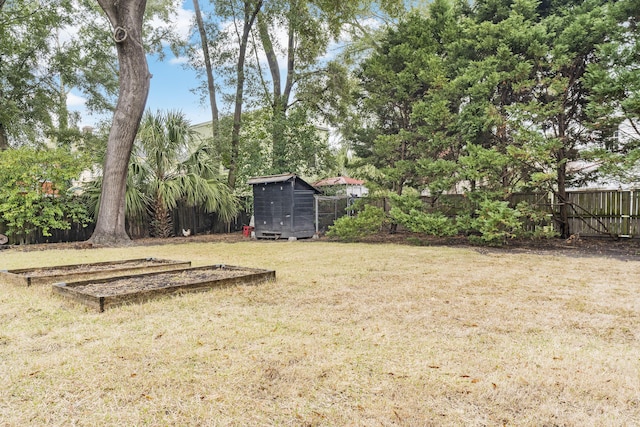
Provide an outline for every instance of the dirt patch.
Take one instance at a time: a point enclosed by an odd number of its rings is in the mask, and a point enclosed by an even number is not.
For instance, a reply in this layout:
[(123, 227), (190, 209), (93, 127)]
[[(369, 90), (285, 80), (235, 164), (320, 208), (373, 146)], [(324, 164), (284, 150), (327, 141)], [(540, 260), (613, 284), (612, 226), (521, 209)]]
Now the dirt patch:
[(139, 258), (126, 260), (52, 266), (42, 266), (30, 268), (0, 271), (0, 282), (29, 286), (55, 283), (112, 277), (121, 277), (126, 275), (173, 270), (180, 268), (187, 268), (192, 264), (188, 261), (178, 261), (154, 258)]
[(247, 275), (248, 271), (244, 270), (238, 270), (218, 269), (202, 271), (198, 270), (184, 271), (176, 273), (170, 272), (148, 276), (130, 277), (110, 281), (107, 283), (90, 283), (83, 285), (74, 287), (75, 291), (98, 296), (108, 296), (133, 293), (166, 288), (172, 286), (181, 286), (192, 283), (218, 280)]
[(102, 312), (107, 308), (132, 303), (139, 303), (170, 294), (189, 292), (198, 292), (216, 288), (238, 285), (254, 285), (268, 281), (275, 280), (275, 271), (224, 265), (215, 265), (136, 275), (115, 277), (103, 279), (66, 283), (57, 283), (53, 285), (53, 293), (69, 298)]
[(578, 241), (574, 241), (562, 239), (556, 239), (525, 241), (515, 240), (501, 248), (475, 248), (480, 251), (510, 252), (540, 254), (545, 255), (560, 255), (572, 257), (603, 257), (627, 261), (640, 261), (640, 241), (637, 239), (621, 239), (617, 240), (610, 238), (582, 238)]
[(381, 233), (361, 238), (358, 242), (371, 243), (389, 243), (422, 246), (435, 246), (468, 247), (481, 253), (528, 253), (542, 255), (559, 255), (573, 257), (605, 257), (622, 260), (640, 260), (640, 239), (616, 239), (604, 237), (600, 238), (594, 237), (583, 237), (576, 239), (542, 239), (538, 240), (518, 239), (508, 240), (505, 245), (498, 247), (481, 246), (472, 244), (466, 236), (437, 237), (405, 232), (398, 232), (393, 234), (387, 233)]

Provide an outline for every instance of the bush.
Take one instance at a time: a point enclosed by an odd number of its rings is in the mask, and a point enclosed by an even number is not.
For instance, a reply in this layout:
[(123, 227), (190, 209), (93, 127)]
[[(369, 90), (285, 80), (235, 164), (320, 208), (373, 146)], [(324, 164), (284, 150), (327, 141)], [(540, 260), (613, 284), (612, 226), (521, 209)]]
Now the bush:
[(550, 217), (552, 216), (548, 212), (539, 210), (525, 201), (518, 203), (516, 208), (521, 214), (524, 220), (533, 227), (533, 231), (528, 231), (524, 233), (524, 237), (535, 239), (545, 239), (558, 237), (559, 233), (555, 229)]
[(399, 225), (414, 233), (422, 233), (438, 237), (451, 236), (458, 234), (458, 229), (452, 220), (440, 213), (427, 213), (423, 212), (424, 205), (417, 195), (393, 195), (391, 198), (393, 205), (389, 213), (392, 220)]
[(336, 220), (333, 225), (328, 228), (327, 236), (334, 237), (343, 240), (351, 240), (377, 233), (382, 229), (386, 222), (386, 216), (383, 209), (370, 205), (365, 205), (363, 209), (355, 217), (344, 216)]
[(522, 223), (520, 219), (521, 212), (508, 206), (508, 202), (496, 200), (486, 200), (480, 203), (480, 207), (476, 212), (477, 216), (472, 223), (472, 228), (479, 232), (481, 236), (470, 236), (470, 241), (491, 246), (500, 246), (506, 243), (507, 239), (517, 237), (521, 235), (523, 231)]
[(78, 176), (85, 166), (82, 159), (63, 149), (39, 150), (31, 148), (21, 148), (0, 152), (0, 221), (6, 229), (5, 233), (14, 237), (22, 243), (26, 243), (29, 234), (39, 229), (44, 236), (50, 236), (53, 229), (61, 230), (69, 229), (72, 223), (79, 223), (85, 226), (91, 221), (83, 204), (70, 190), (71, 181)]
[(399, 209), (394, 207), (390, 211), (390, 215), (393, 221), (412, 232), (418, 233), (422, 233), (438, 237), (451, 236), (458, 234), (458, 229), (451, 220), (440, 213), (429, 214), (413, 209), (406, 214)]

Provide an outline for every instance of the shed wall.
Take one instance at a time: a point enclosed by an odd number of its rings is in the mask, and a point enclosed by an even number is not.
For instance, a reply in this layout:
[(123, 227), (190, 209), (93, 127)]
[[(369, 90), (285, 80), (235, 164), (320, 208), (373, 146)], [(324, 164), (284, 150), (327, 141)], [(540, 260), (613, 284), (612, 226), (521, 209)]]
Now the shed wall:
[(289, 181), (285, 182), (259, 184), (253, 185), (254, 204), (255, 232), (256, 238), (287, 238), (291, 237), (302, 238), (312, 237), (315, 232), (315, 214), (314, 191), (304, 186)]

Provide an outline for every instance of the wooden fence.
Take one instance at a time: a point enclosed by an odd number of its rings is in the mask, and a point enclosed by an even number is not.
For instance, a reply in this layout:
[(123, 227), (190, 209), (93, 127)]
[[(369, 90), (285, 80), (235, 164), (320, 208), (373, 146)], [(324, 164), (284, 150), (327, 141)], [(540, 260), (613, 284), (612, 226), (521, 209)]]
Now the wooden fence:
[(572, 191), (567, 194), (567, 202), (569, 206), (569, 225), (571, 233), (586, 236), (640, 237), (640, 190), (613, 190), (609, 191)]
[[(583, 190), (567, 192), (567, 198), (565, 202), (569, 208), (568, 222), (570, 233), (588, 237), (604, 236), (617, 237), (629, 237), (640, 238), (640, 190)], [(547, 212), (550, 220), (557, 228), (561, 201), (552, 193), (518, 193), (512, 195), (508, 203), (514, 208), (519, 202), (526, 202), (542, 212)], [(434, 210), (439, 210), (447, 215), (454, 216), (458, 214), (473, 212), (477, 208), (463, 195), (444, 195), (435, 200), (426, 200), (427, 204), (431, 203)]]
[[(566, 202), (569, 207), (569, 216), (568, 220), (570, 233), (586, 237), (597, 236), (627, 237), (640, 238), (640, 190), (584, 190), (568, 192)], [(190, 230), (191, 235), (233, 232), (242, 230), (243, 225), (248, 225), (252, 214), (245, 209), (230, 223), (221, 222), (216, 214), (207, 213), (196, 207), (180, 207), (173, 211), (174, 235), (181, 235), (183, 230)], [(444, 195), (437, 198), (423, 198), (428, 210), (441, 212), (452, 217), (465, 213), (473, 213), (477, 208), (465, 195)], [(52, 230), (52, 236), (43, 236), (39, 230), (23, 238), (28, 243), (63, 242), (82, 241), (90, 238), (94, 226), (83, 228), (77, 224), (73, 224), (70, 230)], [(548, 213), (550, 223), (558, 217), (560, 203), (552, 193), (519, 193), (512, 195), (510, 202), (512, 207), (524, 201), (536, 207), (536, 209)], [(324, 231), (338, 218), (347, 214), (348, 198), (332, 197), (321, 197), (318, 206), (319, 230)], [(132, 238), (139, 238), (149, 236), (148, 223), (127, 224), (127, 229)], [(381, 199), (376, 203), (387, 211), (391, 203)], [(9, 244), (18, 243), (16, 236), (10, 236)], [(4, 232), (3, 224), (0, 224), (0, 233)]]
[[(174, 235), (181, 236), (183, 230), (189, 230), (190, 235), (207, 234), (214, 234), (240, 231), (244, 225), (249, 225), (250, 214), (242, 210), (230, 223), (222, 222), (215, 213), (207, 213), (197, 207), (179, 207), (172, 212)], [(90, 238), (94, 228), (93, 224), (83, 228), (80, 224), (71, 224), (71, 228), (67, 230), (50, 230), (52, 236), (44, 236), (40, 229), (23, 236), (8, 236), (10, 244), (18, 244), (23, 242), (28, 244), (45, 243), (71, 242), (84, 241)], [(149, 236), (149, 221), (131, 223), (127, 221), (126, 228), (131, 238), (135, 239)], [(0, 234), (6, 234), (5, 228), (0, 223)]]

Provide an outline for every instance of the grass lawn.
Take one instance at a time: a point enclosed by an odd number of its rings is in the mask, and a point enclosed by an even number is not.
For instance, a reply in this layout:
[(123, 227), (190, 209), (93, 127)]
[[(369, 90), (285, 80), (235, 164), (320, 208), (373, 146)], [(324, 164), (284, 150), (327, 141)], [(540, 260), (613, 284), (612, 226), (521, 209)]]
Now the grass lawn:
[(501, 253), (482, 254), (467, 248), (419, 247), (384, 244), (341, 244), (321, 241), (275, 242), (248, 241), (240, 243), (197, 243), (112, 249), (19, 251), (0, 251), (0, 268), (6, 269), (148, 257), (190, 260), (196, 265), (219, 263), (277, 270), (277, 281), (253, 287), (234, 287), (165, 298), (147, 303), (115, 308), (100, 314), (52, 295), (50, 286), (26, 287), (0, 284), (0, 426), (53, 425), (191, 426), (350, 425), (456, 426), (517, 425), (619, 426), (640, 424), (640, 261)]

